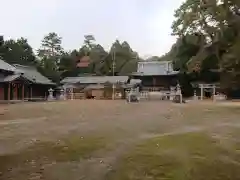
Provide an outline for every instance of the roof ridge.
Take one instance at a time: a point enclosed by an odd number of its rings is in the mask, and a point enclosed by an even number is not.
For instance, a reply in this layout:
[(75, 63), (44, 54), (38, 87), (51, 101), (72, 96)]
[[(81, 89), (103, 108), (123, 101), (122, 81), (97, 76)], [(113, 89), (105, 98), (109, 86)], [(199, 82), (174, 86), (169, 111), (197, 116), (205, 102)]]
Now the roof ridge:
[(10, 71), (14, 72), (16, 69), (16, 67), (15, 67), (4, 60), (0, 58), (0, 67), (1, 65), (0, 69), (7, 70), (5, 71)]
[(18, 67), (29, 68), (36, 69), (36, 67), (32, 66), (27, 65), (29, 66), (25, 65), (17, 64), (12, 64), (13, 66)]

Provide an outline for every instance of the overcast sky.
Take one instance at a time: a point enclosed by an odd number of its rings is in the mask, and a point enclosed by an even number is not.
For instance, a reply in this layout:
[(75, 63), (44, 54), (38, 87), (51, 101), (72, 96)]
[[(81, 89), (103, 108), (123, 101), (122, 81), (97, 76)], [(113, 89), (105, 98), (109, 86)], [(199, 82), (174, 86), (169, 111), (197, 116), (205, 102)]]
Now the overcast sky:
[(159, 56), (167, 52), (175, 41), (175, 37), (171, 37), (171, 26), (173, 19), (174, 10), (179, 7), (183, 0), (43, 0), (39, 1), (35, 0), (0, 0), (1, 12), (0, 20), (1, 18), (0, 34), (4, 35), (4, 39), (23, 37), (27, 38), (35, 50), (39, 47), (43, 36), (51, 32), (57, 32), (63, 39), (63, 47), (68, 50), (76, 48), (77, 49), (83, 44), (83, 36), (87, 34), (93, 34), (97, 42), (108, 49), (116, 39), (128, 41), (132, 48), (137, 51), (142, 56), (158, 55)]

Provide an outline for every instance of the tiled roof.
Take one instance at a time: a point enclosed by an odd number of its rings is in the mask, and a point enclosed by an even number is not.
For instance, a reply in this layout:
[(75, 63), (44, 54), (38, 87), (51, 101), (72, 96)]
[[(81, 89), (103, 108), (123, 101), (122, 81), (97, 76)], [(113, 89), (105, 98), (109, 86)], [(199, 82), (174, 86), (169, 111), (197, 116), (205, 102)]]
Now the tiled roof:
[(86, 67), (88, 67), (90, 63), (88, 62), (79, 62), (78, 64), (77, 62), (77, 67), (81, 68)]
[(17, 69), (4, 61), (0, 59), (0, 69), (7, 71), (11, 71), (13, 72)]
[(115, 83), (119, 82), (122, 83), (126, 83), (128, 79), (128, 76), (85, 76), (83, 77), (68, 77), (62, 80), (61, 83), (65, 84), (66, 83), (72, 83), (89, 84), (101, 84), (109, 82), (110, 83)]
[(16, 72), (18, 73), (22, 73), (23, 78), (24, 77), (30, 81), (34, 83), (38, 84), (53, 85), (54, 83), (46, 77), (44, 76), (40, 73), (39, 73), (35, 67), (26, 66), (15, 64), (14, 67), (16, 68)]
[(163, 75), (174, 75), (179, 73), (178, 71), (174, 71), (172, 65), (173, 64), (169, 61), (140, 61), (142, 62), (138, 62), (138, 68), (137, 72), (132, 73), (132, 75), (141, 76), (146, 76)]
[(90, 57), (88, 56), (84, 56), (84, 58), (83, 56), (77, 64), (77, 67), (88, 67), (90, 63)]
[(53, 84), (51, 85), (55, 84), (50, 80), (38, 72), (36, 68), (34, 67), (26, 66), (15, 64), (16, 65), (11, 65), (0, 59), (0, 69), (7, 71), (9, 71), (13, 72), (13, 74), (8, 76), (1, 76), (0, 78), (0, 82), (10, 82), (20, 77), (23, 77), (28, 80), (34, 83), (39, 84)]
[(20, 74), (12, 74), (14, 75), (4, 76), (0, 76), (0, 82), (10, 82), (20, 77), (22, 75)]

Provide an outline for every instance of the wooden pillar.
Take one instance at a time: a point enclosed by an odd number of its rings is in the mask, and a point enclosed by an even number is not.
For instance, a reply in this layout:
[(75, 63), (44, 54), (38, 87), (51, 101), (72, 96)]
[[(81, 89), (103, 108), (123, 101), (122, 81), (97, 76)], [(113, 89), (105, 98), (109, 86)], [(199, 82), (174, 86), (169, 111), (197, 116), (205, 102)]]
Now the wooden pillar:
[(10, 100), (11, 87), (11, 83), (9, 81), (8, 86), (8, 96), (7, 100)]
[(153, 87), (157, 86), (156, 85), (156, 80), (154, 76), (153, 78)]
[(24, 102), (24, 96), (25, 92), (24, 94), (25, 88), (23, 83), (22, 85), (22, 99)]
[(200, 89), (201, 87), (201, 100), (203, 100), (203, 86), (202, 83)]
[(30, 85), (30, 99), (32, 99), (32, 87)]

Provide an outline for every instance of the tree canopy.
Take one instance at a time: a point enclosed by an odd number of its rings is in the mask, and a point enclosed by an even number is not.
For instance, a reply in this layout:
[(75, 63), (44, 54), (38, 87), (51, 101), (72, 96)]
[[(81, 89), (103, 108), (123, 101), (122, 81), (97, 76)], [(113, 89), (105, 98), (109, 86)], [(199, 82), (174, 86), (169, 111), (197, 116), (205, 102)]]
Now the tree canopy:
[[(63, 78), (69, 76), (80, 76), (86, 73), (88, 74), (103, 75), (126, 75), (137, 70), (137, 62), (139, 59), (138, 53), (134, 51), (126, 41), (121, 42), (118, 40), (115, 41), (109, 51), (105, 50), (100, 44), (98, 44), (93, 35), (86, 35), (81, 47), (68, 51), (64, 50), (62, 46), (62, 38), (56, 32), (51, 32), (43, 37), (41, 45), (34, 55), (32, 47), (28, 43), (27, 39), (21, 38), (14, 40), (12, 39), (4, 41), (3, 36), (0, 37), (0, 57), (7, 62), (11, 64), (15, 64), (28, 65), (35, 66), (42, 74), (56, 82), (58, 82)], [(86, 56), (89, 61), (89, 65), (86, 67), (78, 67), (77, 64), (81, 62)]]
[(32, 48), (28, 43), (27, 39), (23, 38), (20, 38), (16, 40), (10, 40), (4, 41), (2, 37), (0, 49), (0, 55), (2, 59), (11, 64), (16, 64), (29, 65), (33, 65), (36, 63), (36, 59)]
[(185, 0), (180, 7), (176, 10), (174, 15), (175, 19), (172, 25), (172, 34), (178, 38), (176, 42), (168, 53), (160, 59), (172, 59), (174, 63), (175, 68), (185, 72), (217, 72), (221, 73), (221, 86), (224, 88), (234, 87), (235, 88), (240, 88), (240, 81), (238, 77), (240, 76), (239, 66), (240, 44), (240, 1), (236, 0)]

